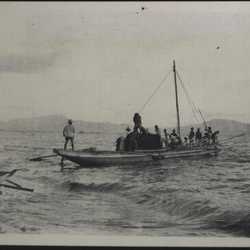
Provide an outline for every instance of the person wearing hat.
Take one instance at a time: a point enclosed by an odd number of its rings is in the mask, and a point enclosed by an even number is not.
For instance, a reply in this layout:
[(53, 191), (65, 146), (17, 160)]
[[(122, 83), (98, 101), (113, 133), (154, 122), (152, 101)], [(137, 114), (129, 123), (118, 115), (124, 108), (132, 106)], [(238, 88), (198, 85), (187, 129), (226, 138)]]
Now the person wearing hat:
[(68, 141), (70, 141), (71, 142), (72, 150), (74, 150), (74, 141), (75, 129), (72, 123), (72, 120), (70, 119), (69, 118), (68, 123), (64, 128), (63, 131), (63, 135), (65, 138), (64, 150), (68, 149), (67, 148)]

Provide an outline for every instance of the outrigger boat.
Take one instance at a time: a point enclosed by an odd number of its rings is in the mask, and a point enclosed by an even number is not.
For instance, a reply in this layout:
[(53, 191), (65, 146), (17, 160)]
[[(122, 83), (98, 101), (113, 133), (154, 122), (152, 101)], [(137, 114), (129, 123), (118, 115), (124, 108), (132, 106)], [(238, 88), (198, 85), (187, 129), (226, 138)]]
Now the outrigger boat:
[(83, 167), (100, 166), (128, 165), (135, 164), (145, 164), (153, 162), (158, 162), (163, 160), (172, 159), (185, 158), (189, 157), (196, 158), (207, 156), (215, 156), (219, 151), (218, 147), (214, 146), (209, 148), (191, 149), (170, 151), (164, 150), (152, 150), (140, 152), (141, 151), (127, 152), (105, 151), (88, 152), (79, 150), (77, 151), (70, 151), (59, 149), (53, 149), (54, 152), (63, 158), (78, 164)]
[[(128, 165), (135, 164), (148, 164), (152, 162), (157, 162), (169, 159), (196, 158), (198, 157), (213, 156), (217, 155), (220, 150), (217, 145), (213, 145), (193, 146), (188, 145), (188, 146), (181, 145), (175, 148), (160, 148), (158, 147), (154, 148), (152, 147), (140, 148), (133, 151), (126, 151), (122, 152), (118, 151), (110, 151), (86, 150), (79, 150), (75, 151), (59, 149), (53, 149), (53, 151), (56, 155), (60, 156), (64, 159), (71, 161), (78, 164), (83, 167), (100, 166)], [(176, 71), (175, 64), (175, 60), (173, 63), (173, 67), (175, 90), (176, 107), (177, 119), (177, 133), (180, 139), (180, 119), (179, 112), (178, 93)]]

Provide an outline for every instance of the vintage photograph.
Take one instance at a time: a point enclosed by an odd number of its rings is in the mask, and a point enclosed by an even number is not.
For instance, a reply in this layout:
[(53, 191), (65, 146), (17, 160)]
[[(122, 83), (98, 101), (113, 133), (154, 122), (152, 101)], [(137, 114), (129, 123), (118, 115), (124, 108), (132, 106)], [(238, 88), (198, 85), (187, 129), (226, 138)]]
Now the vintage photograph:
[(68, 235), (93, 236), (97, 236), (134, 237), (152, 237), (156, 242), (158, 237), (176, 237), (176, 242), (184, 237), (200, 238), (249, 238), (250, 232), (250, 66), (250, 2), (152, 2), (132, 1), (128, 2), (0, 2), (0, 167), (0, 239), (12, 239), (8, 235), (30, 236), (30, 241), (37, 235), (61, 235), (61, 242)]

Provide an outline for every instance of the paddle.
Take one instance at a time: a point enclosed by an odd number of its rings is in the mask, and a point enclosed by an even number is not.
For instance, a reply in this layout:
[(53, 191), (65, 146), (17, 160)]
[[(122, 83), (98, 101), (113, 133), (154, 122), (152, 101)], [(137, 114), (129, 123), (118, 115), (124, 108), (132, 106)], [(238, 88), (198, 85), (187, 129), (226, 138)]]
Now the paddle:
[(43, 159), (54, 157), (59, 156), (56, 154), (51, 154), (53, 155), (49, 155), (37, 157), (29, 159), (31, 161), (41, 161)]

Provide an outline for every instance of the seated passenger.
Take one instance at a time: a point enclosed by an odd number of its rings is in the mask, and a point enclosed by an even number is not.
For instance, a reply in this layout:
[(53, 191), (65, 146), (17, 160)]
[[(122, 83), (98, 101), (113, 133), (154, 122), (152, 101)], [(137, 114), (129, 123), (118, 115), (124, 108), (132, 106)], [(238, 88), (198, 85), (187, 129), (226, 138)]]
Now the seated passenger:
[(116, 151), (124, 151), (125, 149), (125, 144), (126, 140), (125, 140), (130, 132), (131, 130), (129, 127), (129, 125), (126, 129), (126, 137), (122, 136), (119, 137), (116, 141)]
[(121, 136), (116, 140), (116, 151), (124, 151), (125, 149), (125, 137)]
[(129, 133), (125, 139), (125, 151), (133, 151), (137, 149), (137, 140), (138, 134), (136, 130), (132, 131), (134, 132)]
[(171, 134), (170, 135), (170, 145), (172, 148), (179, 144), (180, 144), (181, 141), (179, 137), (176, 133), (175, 129), (173, 129)]

